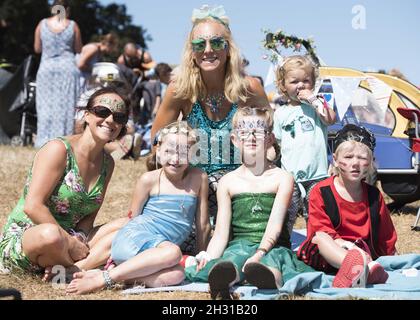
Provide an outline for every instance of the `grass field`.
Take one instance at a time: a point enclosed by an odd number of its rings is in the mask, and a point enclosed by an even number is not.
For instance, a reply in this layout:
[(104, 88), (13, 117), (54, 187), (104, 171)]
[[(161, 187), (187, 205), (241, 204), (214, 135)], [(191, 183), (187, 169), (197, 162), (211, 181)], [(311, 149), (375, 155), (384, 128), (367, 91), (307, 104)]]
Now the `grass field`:
[[(15, 274), (11, 275), (0, 275), (0, 288), (15, 288), (22, 292), (23, 299), (106, 299), (116, 300), (125, 299), (136, 299), (193, 300), (210, 299), (210, 295), (205, 293), (172, 292), (168, 293), (151, 293), (140, 295), (122, 295), (120, 291), (105, 291), (80, 297), (80, 296), (67, 296), (62, 288), (52, 288), (51, 284), (42, 283), (38, 278), (22, 274)], [(8, 215), (15, 205), (21, 194), (28, 169), (31, 165), (35, 150), (31, 148), (14, 148), (7, 146), (0, 146), (0, 227), (2, 228), (6, 221)], [(136, 180), (145, 170), (144, 161), (123, 160), (117, 162), (113, 176), (102, 208), (99, 213), (95, 224), (101, 224), (126, 215)], [(420, 253), (420, 232), (412, 231), (410, 227), (414, 223), (415, 215), (420, 201), (406, 206), (401, 211), (392, 213), (392, 218), (398, 234), (397, 250), (400, 254), (413, 253)], [(304, 222), (303, 218), (298, 218), (296, 228), (304, 228)]]

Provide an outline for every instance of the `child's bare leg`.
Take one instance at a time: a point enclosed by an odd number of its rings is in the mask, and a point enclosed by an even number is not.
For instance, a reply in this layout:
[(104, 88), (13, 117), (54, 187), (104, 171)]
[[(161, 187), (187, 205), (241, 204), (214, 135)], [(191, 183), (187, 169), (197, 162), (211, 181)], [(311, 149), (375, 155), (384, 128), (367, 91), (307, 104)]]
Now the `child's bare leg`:
[(174, 266), (179, 263), (182, 256), (181, 250), (175, 245), (170, 242), (165, 241), (158, 245), (158, 247), (146, 250), (129, 260), (122, 263), (110, 271), (110, 276), (114, 281), (119, 282), (144, 277), (155, 273), (163, 269), (166, 269)]
[(343, 248), (335, 242), (333, 238), (326, 233), (322, 232), (316, 232), (316, 234), (313, 238), (311, 242), (318, 245), (319, 251), (320, 253), (330, 265), (338, 269), (341, 265), (347, 253), (347, 250)]
[(281, 287), (283, 283), (282, 276), (281, 272), (276, 268), (268, 266), (265, 266), (273, 273), (275, 280), (277, 285), (278, 283), (279, 287)]
[(120, 229), (129, 221), (129, 217), (123, 217), (125, 218), (120, 218), (107, 223), (99, 227), (95, 227), (91, 232), (89, 235), (88, 244), (90, 248), (93, 248), (101, 239), (109, 234), (119, 230)]
[[(182, 256), (182, 254), (178, 246), (165, 241), (156, 248), (149, 249), (142, 252), (136, 256), (126, 261), (109, 271), (110, 278), (115, 282), (121, 282), (136, 279), (140, 279), (156, 273), (164, 269), (167, 269), (176, 266), (179, 262)], [(103, 277), (102, 272), (97, 273), (93, 273), (89, 276), (86, 274), (75, 274), (75, 278), (67, 289), (67, 293), (72, 293), (81, 294), (96, 291), (105, 287), (105, 283)]]
[(109, 233), (103, 236), (100, 241), (95, 244), (90, 250), (89, 254), (86, 258), (75, 263), (78, 268), (82, 270), (88, 270), (93, 269), (105, 264), (108, 258), (110, 257), (112, 241), (118, 231), (114, 231), (113, 233)]
[(128, 281), (127, 283), (134, 284), (138, 283), (143, 284), (147, 287), (162, 287), (167, 286), (176, 285), (180, 283), (184, 280), (185, 276), (183, 267), (179, 265), (174, 266), (157, 272), (151, 275), (144, 277)]

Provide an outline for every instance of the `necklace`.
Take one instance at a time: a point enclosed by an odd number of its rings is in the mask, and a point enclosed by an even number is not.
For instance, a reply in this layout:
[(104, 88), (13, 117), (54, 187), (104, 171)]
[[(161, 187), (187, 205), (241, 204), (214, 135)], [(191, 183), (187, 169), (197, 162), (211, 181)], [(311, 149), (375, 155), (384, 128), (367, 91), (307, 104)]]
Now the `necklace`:
[[(186, 198), (187, 193), (184, 193), (184, 195), (182, 201), (179, 205), (179, 208), (184, 216), (186, 216), (185, 200)], [(164, 174), (167, 180), (173, 184), (173, 183), (166, 175), (163, 169), (164, 168), (158, 169), (161, 170), (159, 174), (159, 180), (160, 182), (160, 177), (162, 173)], [(185, 192), (186, 186), (186, 181), (184, 181), (183, 184), (183, 189)], [(184, 180), (187, 174), (185, 174), (181, 181), (181, 183), (183, 179)], [(158, 194), (160, 194), (160, 184), (159, 182), (159, 187)]]
[(184, 196), (182, 200), (182, 201), (179, 206), (182, 212), (183, 216), (186, 216), (186, 209), (184, 204), (186, 196), (186, 194), (184, 194)]
[(213, 95), (207, 95), (207, 97), (203, 100), (205, 105), (207, 105), (210, 109), (212, 113), (215, 113), (219, 111), (220, 110), (225, 99), (225, 97), (224, 93), (217, 93)]
[[(184, 194), (182, 201), (179, 206), (180, 210), (181, 210), (184, 217), (187, 215), (185, 205), (184, 205), (186, 197), (187, 194), (185, 192)], [(185, 191), (186, 187), (186, 181), (184, 181), (183, 186), (183, 190)], [(185, 176), (181, 179), (184, 180), (186, 177), (186, 176)]]
[(259, 199), (260, 199), (261, 194), (258, 194), (258, 196), (256, 200), (253, 193), (251, 193), (254, 203), (253, 207), (251, 209), (251, 214), (254, 215), (259, 215), (263, 210), (263, 208), (261, 207)]

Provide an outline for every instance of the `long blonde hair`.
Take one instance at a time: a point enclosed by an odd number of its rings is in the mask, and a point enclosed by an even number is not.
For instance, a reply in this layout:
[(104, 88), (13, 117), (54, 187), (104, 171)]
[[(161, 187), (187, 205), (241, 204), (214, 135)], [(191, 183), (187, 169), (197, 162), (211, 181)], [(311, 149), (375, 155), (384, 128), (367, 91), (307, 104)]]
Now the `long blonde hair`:
[(224, 93), (227, 100), (232, 103), (236, 103), (240, 101), (245, 102), (248, 94), (249, 81), (245, 77), (246, 75), (243, 67), (242, 58), (239, 49), (233, 40), (231, 32), (228, 26), (228, 20), (219, 19), (209, 16), (202, 19), (194, 19), (193, 26), (188, 36), (185, 44), (181, 63), (177, 71), (174, 75), (175, 91), (175, 97), (181, 99), (188, 100), (193, 104), (201, 97), (207, 95), (207, 90), (200, 73), (200, 69), (196, 64), (193, 58), (193, 54), (191, 42), (193, 39), (193, 32), (196, 26), (202, 23), (218, 23), (224, 26), (224, 36), (228, 43), (228, 59), (226, 65), (226, 70), (224, 82)]

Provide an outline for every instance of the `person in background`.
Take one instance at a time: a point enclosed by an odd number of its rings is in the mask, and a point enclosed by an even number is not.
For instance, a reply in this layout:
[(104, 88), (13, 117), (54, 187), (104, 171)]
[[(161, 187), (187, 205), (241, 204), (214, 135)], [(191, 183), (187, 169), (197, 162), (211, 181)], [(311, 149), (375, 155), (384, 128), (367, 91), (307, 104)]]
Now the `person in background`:
[(78, 67), (81, 72), (80, 83), (80, 89), (82, 93), (87, 89), (86, 87), (92, 72), (93, 65), (98, 62), (100, 62), (104, 54), (110, 54), (115, 50), (118, 45), (118, 39), (115, 33), (109, 33), (108, 34), (101, 36), (99, 42), (92, 42), (87, 44), (83, 46), (80, 54), (76, 58)]
[(36, 78), (36, 86), (37, 135), (35, 142), (35, 147), (40, 148), (49, 140), (61, 136), (72, 134), (74, 126), (74, 107), (79, 96), (79, 72), (75, 60), (75, 53), (80, 53), (82, 48), (81, 35), (80, 30), (76, 22), (69, 19), (70, 11), (68, 1), (64, 0), (55, 0), (52, 7), (59, 5), (64, 7), (66, 12), (63, 19), (60, 12), (39, 22), (36, 28), (34, 38), (34, 51), (41, 55), (41, 61)]
[(153, 60), (149, 52), (142, 48), (138, 47), (135, 43), (129, 42), (124, 46), (123, 53), (117, 58), (117, 63), (125, 66), (131, 69), (138, 78), (143, 78), (146, 76), (146, 72), (154, 68), (156, 64)]

